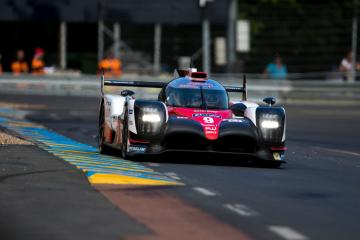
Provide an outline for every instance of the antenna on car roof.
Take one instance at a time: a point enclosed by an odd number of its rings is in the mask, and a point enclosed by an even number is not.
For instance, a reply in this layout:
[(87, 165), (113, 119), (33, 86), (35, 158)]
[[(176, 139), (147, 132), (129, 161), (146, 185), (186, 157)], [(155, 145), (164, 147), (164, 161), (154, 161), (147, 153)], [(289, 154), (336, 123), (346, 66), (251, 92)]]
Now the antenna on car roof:
[(193, 57), (190, 57), (190, 65), (189, 63), (190, 67), (189, 65), (189, 70), (188, 74), (191, 74), (191, 72), (197, 72), (197, 68), (194, 67), (193, 64), (194, 66), (193, 61)]

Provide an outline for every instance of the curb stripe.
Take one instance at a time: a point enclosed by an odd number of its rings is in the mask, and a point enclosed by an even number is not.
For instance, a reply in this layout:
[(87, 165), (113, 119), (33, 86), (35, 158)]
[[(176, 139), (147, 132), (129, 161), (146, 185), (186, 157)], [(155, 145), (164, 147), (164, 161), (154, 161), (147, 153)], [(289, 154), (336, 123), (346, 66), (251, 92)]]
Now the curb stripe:
[(90, 183), (95, 184), (113, 184), (156, 185), (183, 185), (183, 184), (163, 174), (158, 173), (151, 169), (139, 164), (116, 157), (99, 154), (98, 149), (92, 146), (81, 143), (51, 131), (40, 125), (23, 120), (13, 119), (5, 117), (0, 117), (0, 123), (5, 127), (16, 132), (24, 137), (25, 139), (34, 143), (39, 147), (75, 166), (86, 174)]

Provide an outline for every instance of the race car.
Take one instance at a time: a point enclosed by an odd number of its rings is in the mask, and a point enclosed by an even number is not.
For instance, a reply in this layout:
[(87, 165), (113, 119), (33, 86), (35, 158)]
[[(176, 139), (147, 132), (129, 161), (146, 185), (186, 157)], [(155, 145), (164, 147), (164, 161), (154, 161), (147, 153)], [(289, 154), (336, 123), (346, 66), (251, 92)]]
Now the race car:
[[(283, 107), (275, 107), (275, 98), (270, 97), (264, 98), (265, 106), (260, 106), (253, 102), (247, 101), (246, 78), (244, 77), (242, 86), (224, 86), (212, 79), (208, 78), (207, 74), (191, 68), (187, 70), (177, 70), (173, 79), (168, 82), (157, 82), (106, 80), (102, 77), (99, 122), (99, 151), (104, 154), (114, 150), (120, 151), (123, 158), (127, 159), (133, 156), (145, 154), (161, 154), (167, 152), (213, 152), (239, 155), (240, 160), (243, 155), (259, 159), (274, 167), (278, 167), (285, 162), (284, 155), (286, 149), (285, 144), (285, 111)], [(158, 98), (151, 100), (134, 98), (136, 95), (134, 91), (127, 89), (122, 90), (119, 94), (105, 94), (103, 90), (105, 86), (160, 88)], [(242, 93), (242, 100), (236, 101), (229, 101), (229, 92)]]

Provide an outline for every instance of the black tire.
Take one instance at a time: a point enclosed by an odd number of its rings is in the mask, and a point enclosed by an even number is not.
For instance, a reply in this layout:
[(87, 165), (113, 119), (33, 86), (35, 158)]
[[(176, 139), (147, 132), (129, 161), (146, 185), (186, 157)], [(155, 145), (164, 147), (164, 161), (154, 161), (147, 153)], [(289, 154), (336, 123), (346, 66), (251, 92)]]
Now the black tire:
[(128, 112), (126, 107), (125, 110), (124, 108), (125, 114), (123, 124), (122, 140), (121, 151), (121, 155), (123, 159), (130, 159), (130, 157), (127, 152), (128, 146), (128, 139), (129, 135), (128, 126)]
[(280, 162), (267, 162), (266, 164), (265, 162), (265, 166), (269, 168), (278, 168), (283, 164)]
[(101, 107), (99, 118), (99, 127), (98, 125), (99, 132), (98, 141), (99, 151), (101, 154), (105, 154), (107, 155), (111, 154), (112, 150), (110, 147), (105, 144), (104, 135), (104, 123), (105, 125), (104, 116), (104, 109), (105, 108)]

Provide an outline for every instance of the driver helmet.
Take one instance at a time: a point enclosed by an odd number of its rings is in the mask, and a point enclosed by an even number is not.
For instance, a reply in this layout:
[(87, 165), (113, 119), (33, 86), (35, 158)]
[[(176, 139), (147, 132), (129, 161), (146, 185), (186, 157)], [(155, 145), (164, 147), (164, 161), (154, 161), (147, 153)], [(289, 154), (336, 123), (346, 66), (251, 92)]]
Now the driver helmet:
[(212, 94), (208, 94), (207, 96), (206, 94), (206, 101), (208, 105), (217, 106), (220, 102), (219, 96), (217, 95)]
[(200, 106), (202, 102), (201, 96), (199, 95), (193, 95), (191, 98), (191, 105), (194, 106)]

